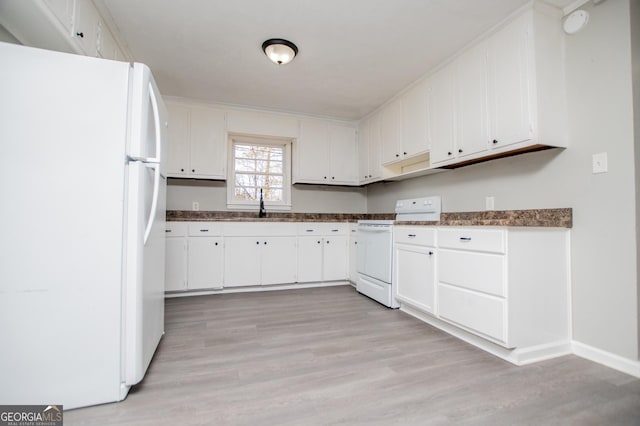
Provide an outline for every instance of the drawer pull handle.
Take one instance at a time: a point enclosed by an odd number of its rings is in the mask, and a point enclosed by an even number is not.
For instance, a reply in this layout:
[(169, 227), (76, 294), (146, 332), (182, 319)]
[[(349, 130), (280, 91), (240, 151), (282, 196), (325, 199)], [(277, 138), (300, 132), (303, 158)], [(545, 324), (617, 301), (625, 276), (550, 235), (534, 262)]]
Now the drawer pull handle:
[(200, 229), (200, 232), (209, 232), (209, 229)]
[(408, 234), (408, 237), (412, 237), (410, 238), (416, 237), (416, 234)]
[(460, 239), (459, 237), (460, 241), (470, 241), (473, 239), (470, 237), (460, 237)]
[(169, 229), (166, 229), (165, 231), (166, 233), (170, 233), (173, 231)]
[(330, 231), (335, 232), (339, 232), (339, 230), (337, 229), (333, 229)]
[(307, 229), (306, 232), (313, 232), (313, 229)]

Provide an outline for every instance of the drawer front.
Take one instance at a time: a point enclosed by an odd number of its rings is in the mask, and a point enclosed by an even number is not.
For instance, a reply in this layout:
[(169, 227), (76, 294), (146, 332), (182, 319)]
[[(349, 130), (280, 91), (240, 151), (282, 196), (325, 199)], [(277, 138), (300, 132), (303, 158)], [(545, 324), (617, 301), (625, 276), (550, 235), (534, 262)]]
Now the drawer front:
[(310, 222), (303, 222), (298, 224), (298, 235), (302, 236), (307, 235), (349, 235), (349, 223), (338, 223), (330, 222), (326, 223)]
[(394, 243), (411, 244), (425, 246), (435, 246), (436, 231), (434, 228), (420, 227), (408, 227), (396, 226), (394, 229)]
[(502, 297), (506, 297), (506, 277), (505, 256), (501, 255), (458, 251), (453, 251), (441, 249), (438, 256), (438, 266), (439, 282), (469, 289)]
[(466, 228), (454, 228), (450, 229), (438, 229), (438, 241), (439, 247), (461, 250), (477, 251), (499, 253), (505, 253), (505, 247), (506, 231), (493, 229), (489, 230)]
[(296, 236), (296, 223), (290, 222), (225, 222), (223, 226), (223, 234), (226, 236), (247, 236), (252, 237), (275, 236)]
[(188, 226), (188, 236), (213, 236), (221, 234), (221, 227), (220, 223), (212, 222), (190, 222)]
[(165, 235), (168, 237), (183, 237), (187, 235), (188, 227), (188, 222), (166, 222), (165, 229)]
[(464, 327), (477, 334), (494, 339), (504, 345), (506, 341), (506, 300), (444, 285), (438, 284), (438, 314), (440, 318)]

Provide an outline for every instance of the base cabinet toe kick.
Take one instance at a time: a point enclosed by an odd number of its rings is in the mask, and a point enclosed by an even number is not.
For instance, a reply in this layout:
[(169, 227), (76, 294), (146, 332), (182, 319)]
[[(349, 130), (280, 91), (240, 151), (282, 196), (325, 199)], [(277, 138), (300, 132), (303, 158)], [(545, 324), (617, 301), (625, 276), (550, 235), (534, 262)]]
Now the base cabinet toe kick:
[(430, 324), (518, 365), (568, 354), (570, 350), (569, 288), (570, 284), (569, 253), (569, 230), (557, 228), (494, 228), (407, 226), (396, 226), (394, 234), (394, 295), (402, 310)]

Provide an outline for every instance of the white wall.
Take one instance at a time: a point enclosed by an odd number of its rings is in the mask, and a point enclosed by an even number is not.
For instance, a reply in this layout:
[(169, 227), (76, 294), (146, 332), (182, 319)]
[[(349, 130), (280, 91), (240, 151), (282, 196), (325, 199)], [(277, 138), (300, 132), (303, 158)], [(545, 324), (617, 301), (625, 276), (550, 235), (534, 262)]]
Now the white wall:
[[(634, 114), (635, 158), (636, 205), (636, 264), (638, 277), (640, 277), (640, 178), (640, 2), (636, 1), (631, 1), (631, 33), (632, 55), (632, 74), (633, 92)], [(638, 315), (638, 350), (640, 359), (640, 315)], [(638, 309), (640, 310), (640, 285), (639, 283), (637, 294)]]
[[(567, 150), (551, 150), (492, 161), (447, 172), (395, 183), (379, 183), (368, 188), (368, 212), (391, 212), (396, 198), (442, 194), (444, 212), (484, 210), (484, 196), (496, 196), (495, 209), (516, 209), (573, 207), (574, 227), (572, 231), (573, 340), (637, 361), (639, 353), (637, 260), (636, 201), (631, 63), (629, 0), (611, 0), (595, 6), (590, 3), (583, 7), (592, 14), (588, 26), (577, 34), (566, 37), (566, 62), (570, 144)], [(608, 152), (609, 174), (591, 174), (591, 155), (599, 152)]]
[[(309, 213), (366, 213), (366, 188), (338, 187), (310, 185), (293, 185), (292, 190), (292, 212)], [(191, 210), (193, 201), (199, 202), (200, 210), (221, 211), (227, 210), (226, 203), (226, 182), (171, 179), (168, 186), (167, 201), (167, 210)]]

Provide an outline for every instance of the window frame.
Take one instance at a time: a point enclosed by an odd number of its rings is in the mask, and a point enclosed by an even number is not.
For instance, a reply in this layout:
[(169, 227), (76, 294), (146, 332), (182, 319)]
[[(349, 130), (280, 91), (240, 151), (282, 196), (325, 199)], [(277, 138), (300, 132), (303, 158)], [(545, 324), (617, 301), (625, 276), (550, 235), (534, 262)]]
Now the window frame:
[(259, 200), (252, 202), (234, 199), (236, 175), (235, 164), (235, 144), (269, 146), (283, 147), (283, 200), (278, 202), (268, 201), (264, 202), (266, 209), (287, 211), (291, 210), (291, 147), (292, 143), (291, 139), (272, 137), (263, 137), (234, 134), (236, 135), (229, 135), (228, 150), (229, 154), (227, 159), (228, 163), (227, 190), (227, 208), (235, 210), (259, 210)]

